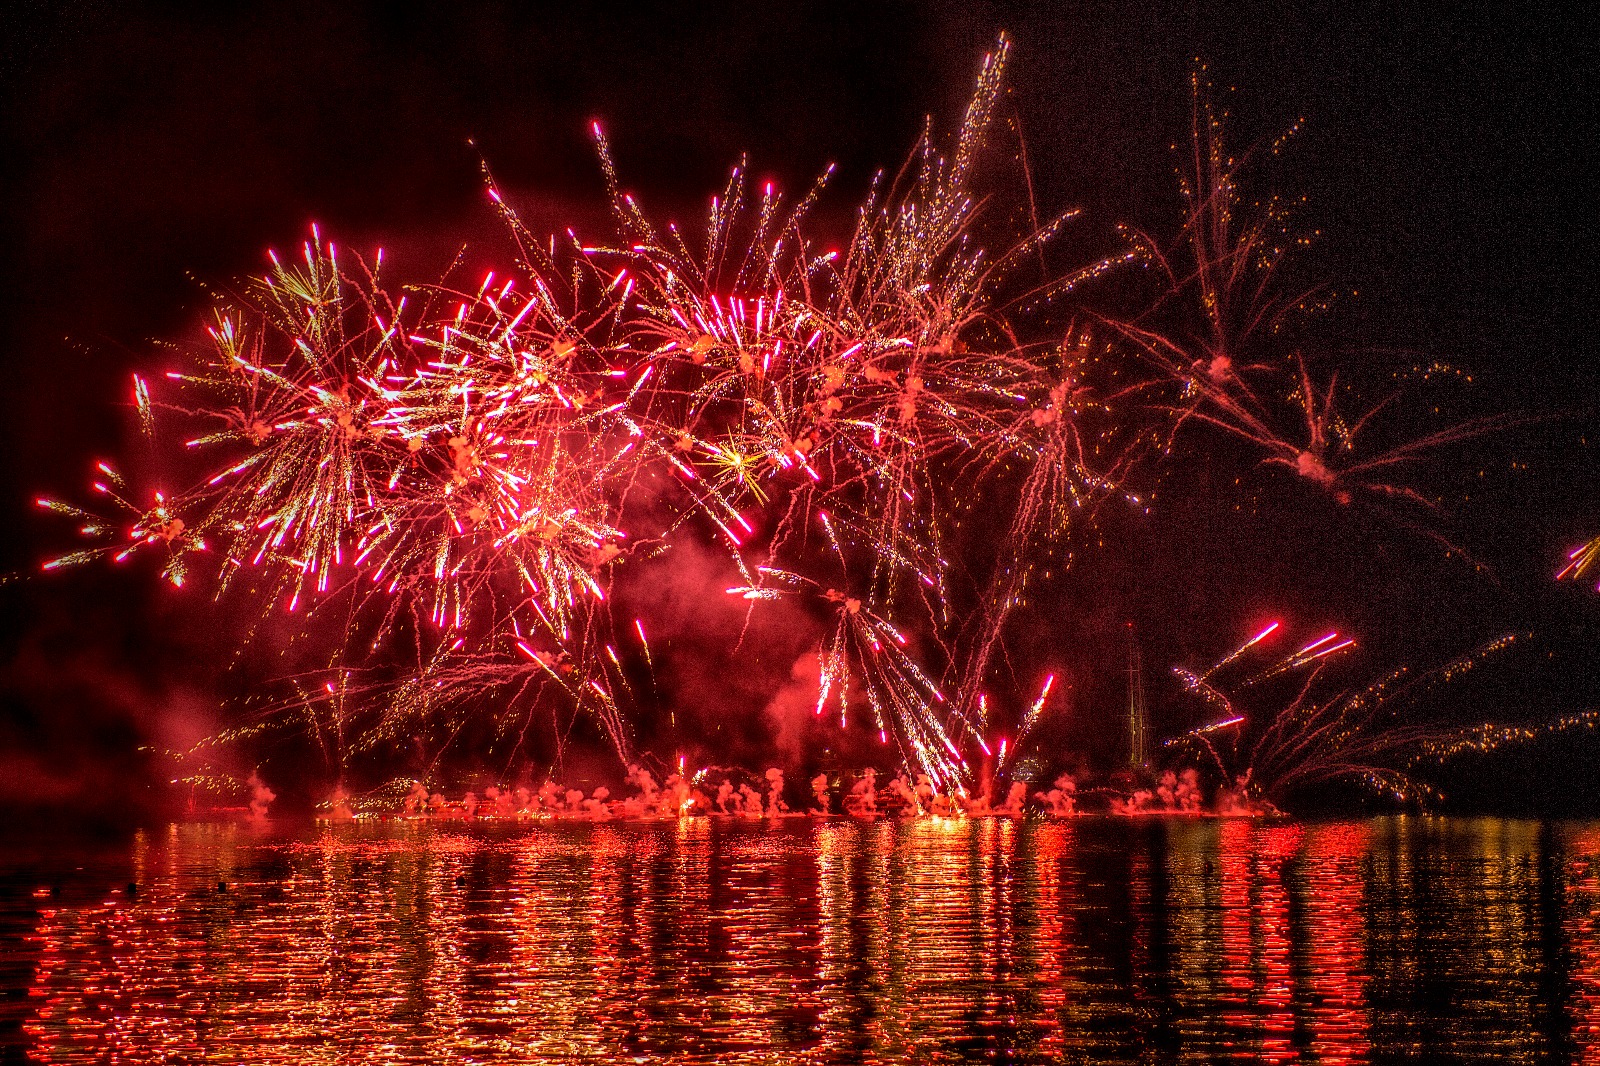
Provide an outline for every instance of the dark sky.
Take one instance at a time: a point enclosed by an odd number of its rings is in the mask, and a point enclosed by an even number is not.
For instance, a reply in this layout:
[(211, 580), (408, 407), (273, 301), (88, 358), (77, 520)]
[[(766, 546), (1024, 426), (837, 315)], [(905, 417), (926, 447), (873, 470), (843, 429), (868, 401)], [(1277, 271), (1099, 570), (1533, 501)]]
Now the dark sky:
[[(1106, 614), (1188, 622), (1189, 631), (1154, 636), (1154, 656), (1215, 652), (1256, 612), (1299, 607), (1425, 658), (1462, 649), (1510, 625), (1536, 627), (1566, 659), (1506, 699), (1592, 705), (1595, 692), (1569, 663), (1596, 645), (1593, 595), (1548, 582), (1563, 549), (1600, 530), (1593, 447), (1600, 376), (1596, 361), (1595, 28), (1534, 5), (1108, 2), (966, 3), (719, 4), (10, 4), (0, 19), (1, 248), (0, 570), (27, 571), (71, 535), (32, 510), (35, 495), (79, 491), (91, 462), (128, 443), (127, 375), (154, 362), (155, 342), (192, 330), (206, 304), (202, 286), (259, 270), (267, 246), (293, 246), (313, 219), (348, 245), (385, 244), (419, 281), (436, 275), (462, 241), (494, 248), (496, 222), (485, 207), (477, 150), (535, 222), (599, 224), (602, 188), (584, 132), (590, 118), (603, 119), (629, 186), (669, 213), (695, 212), (740, 152), (791, 189), (837, 161), (837, 204), (850, 204), (875, 167), (899, 163), (929, 112), (952, 121), (968, 95), (978, 59), (1002, 28), (1013, 36), (1012, 93), (1044, 209), (1082, 206), (1088, 215), (1072, 238), (1093, 249), (1119, 220), (1170, 232), (1177, 211), (1170, 146), (1185, 130), (1191, 62), (1205, 59), (1240, 146), (1267, 141), (1302, 116), (1305, 131), (1268, 176), (1277, 190), (1309, 197), (1305, 224), (1323, 231), (1308, 268), (1350, 297), (1328, 326), (1349, 346), (1405, 348), (1448, 360), (1475, 375), (1471, 409), (1571, 415), (1482, 445), (1461, 460), (1489, 472), (1450, 520), (1498, 580), (1437, 563), (1402, 532), (1343, 526), (1288, 499), (1264, 516), (1230, 525), (1230, 502), (1158, 515), (1141, 540), (1139, 580), (1112, 562), (1089, 585)], [(94, 572), (0, 587), (1, 796), (73, 797), (97, 773), (108, 790), (140, 763), (130, 748), (202, 728), (214, 703), (206, 613), (155, 587), (154, 575)]]

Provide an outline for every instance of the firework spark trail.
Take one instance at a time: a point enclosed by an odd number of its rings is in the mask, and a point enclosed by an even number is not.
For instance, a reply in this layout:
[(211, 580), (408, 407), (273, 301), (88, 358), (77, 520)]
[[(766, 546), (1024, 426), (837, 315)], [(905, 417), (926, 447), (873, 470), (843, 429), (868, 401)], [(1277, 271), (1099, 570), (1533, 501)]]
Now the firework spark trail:
[[(483, 732), (514, 750), (546, 719), (560, 746), (580, 715), (592, 716), (625, 762), (633, 756), (641, 687), (654, 692), (656, 663), (638, 610), (618, 601), (617, 571), (669, 551), (677, 537), (715, 546), (740, 577), (729, 591), (754, 609), (787, 598), (824, 623), (816, 711), (866, 719), (891, 751), (947, 789), (972, 781), (969, 753), (988, 753), (996, 714), (985, 692), (1015, 614), (1057, 547), (1088, 526), (1103, 501), (1144, 508), (1130, 474), (1190, 421), (1218, 426), (1331, 490), (1422, 497), (1370, 476), (1486, 427), (1463, 425), (1369, 457), (1351, 455), (1357, 435), (1385, 405), (1348, 421), (1300, 363), (1283, 393), (1282, 372), (1241, 354), (1304, 298), (1281, 299), (1271, 284), (1279, 207), (1236, 227), (1235, 163), (1223, 156), (1211, 116), (1197, 113), (1195, 176), (1188, 184), (1192, 276), (1142, 236), (1090, 265), (1050, 271), (1043, 253), (1072, 211), (1019, 234), (991, 224), (973, 180), (996, 118), (1009, 43), (1003, 38), (983, 64), (974, 97), (951, 144), (926, 132), (897, 176), (878, 175), (841, 248), (823, 242), (810, 222), (832, 170), (792, 202), (770, 183), (754, 186), (742, 161), (710, 204), (701, 237), (656, 223), (623, 186), (601, 127), (593, 131), (616, 227), (604, 240), (533, 235), (485, 168), (488, 195), (516, 246), (515, 271), (397, 291), (382, 279), (383, 259), (343, 251), (319, 232), (217, 310), (207, 352), (160, 390), (135, 377), (133, 402), (146, 437), (169, 444), (168, 421), (187, 430), (178, 466), (201, 471), (185, 492), (134, 492), (105, 465), (97, 486), (116, 516), (48, 499), (40, 505), (76, 521), (93, 546), (49, 562), (50, 568), (162, 550), (175, 585), (206, 560), (215, 590), (343, 632), (317, 672), (286, 679), (291, 695), (267, 709), (316, 731), (336, 720), (340, 761), (426, 735), (440, 746)], [(1155, 262), (1172, 279), (1172, 296), (1134, 323), (1076, 313), (1063, 331), (1026, 315), (1139, 258)], [(1204, 328), (1158, 331), (1180, 297), (1200, 292)], [(1190, 685), (1232, 717), (1232, 703), (1210, 677), (1267, 636), (1267, 630)], [(998, 757), (1015, 756), (1043, 713), (1049, 681)], [(1297, 670), (1342, 647), (1311, 645), (1278, 665)], [(1279, 428), (1284, 405), (1304, 418), (1305, 442)], [(1012, 515), (998, 538), (986, 514)]]
[[(1441, 763), (1458, 756), (1580, 728), (1593, 728), (1600, 719), (1600, 712), (1582, 712), (1531, 724), (1485, 723), (1460, 728), (1409, 717), (1424, 697), (1475, 668), (1528, 635), (1507, 635), (1434, 669), (1418, 674), (1407, 668), (1396, 669), (1361, 689), (1330, 689), (1325, 671), (1328, 656), (1354, 643), (1328, 633), (1227, 692), (1226, 682), (1200, 681), (1239, 659), (1243, 647), (1201, 674), (1175, 667), (1185, 686), (1225, 716), (1169, 740), (1166, 746), (1198, 750), (1227, 783), (1244, 782), (1251, 794), (1279, 803), (1299, 788), (1334, 782), (1351, 782), (1402, 801), (1424, 800), (1436, 793), (1413, 772), (1424, 762)], [(1273, 708), (1237, 710), (1243, 689), (1266, 678), (1304, 669), (1298, 688)], [(1233, 744), (1220, 748), (1210, 736), (1223, 730), (1237, 730)]]
[(1049, 696), (1056, 680), (1055, 675), (1051, 674), (1047, 676), (1037, 697), (1030, 706), (1018, 726), (1014, 739), (1002, 742), (1003, 753), (996, 768), (1002, 774), (1007, 773), (1016, 762), (1019, 755), (1023, 751), (1034, 730), (1043, 718)]
[[(41, 500), (105, 544), (52, 561), (52, 567), (163, 547), (174, 583), (203, 555), (214, 565), (215, 586), (312, 619), (339, 613), (346, 641), (327, 661), (337, 683), (298, 677), (282, 709), (315, 718), (332, 699), (349, 754), (424, 733), (453, 738), (484, 712), (498, 735), (528, 728), (538, 709), (593, 714), (624, 759), (632, 753), (627, 707), (635, 702), (611, 601), (613, 569), (678, 534), (710, 537), (747, 581), (733, 590), (751, 602), (798, 594), (835, 620), (823, 647), (819, 713), (833, 700), (844, 723), (855, 700), (904, 759), (944, 785), (971, 778), (964, 751), (985, 741), (976, 692), (1041, 535), (1061, 535), (1079, 507), (1121, 492), (1117, 422), (1094, 377), (1109, 351), (1083, 328), (1058, 341), (1024, 341), (1002, 307), (1018, 303), (1011, 273), (1030, 262), (1070, 215), (1049, 221), (996, 256), (978, 237), (979, 196), (970, 185), (999, 101), (1008, 41), (985, 59), (974, 96), (948, 155), (926, 134), (900, 177), (876, 179), (843, 252), (822, 248), (807, 227), (829, 173), (791, 205), (770, 183), (752, 191), (742, 163), (712, 202), (702, 243), (653, 222), (621, 184), (601, 128), (593, 129), (617, 224), (616, 239), (589, 244), (573, 233), (538, 241), (487, 174), (489, 195), (518, 248), (518, 272), (394, 293), (381, 281), (382, 251), (370, 263), (312, 231), (311, 239), (219, 310), (199, 366), (169, 375), (171, 398), (135, 378), (135, 403), (146, 434), (158, 439), (157, 417), (200, 428), (185, 441), (192, 463), (209, 463), (194, 488), (140, 508), (109, 469), (101, 490), (134, 524)], [(951, 608), (953, 507), (995, 491), (1014, 494), (1015, 523), (996, 561), (983, 624), (963, 632)], [(1067, 292), (1114, 265), (1115, 258), (1024, 289), (1031, 300)], [(653, 678), (643, 620), (629, 616)]]
[[(1411, 390), (1402, 384), (1376, 403), (1361, 404), (1336, 373), (1315, 374), (1303, 353), (1298, 328), (1331, 300), (1321, 287), (1284, 289), (1281, 269), (1294, 251), (1312, 243), (1318, 234), (1301, 232), (1294, 225), (1295, 204), (1275, 196), (1247, 204), (1239, 185), (1254, 152), (1235, 159), (1225, 148), (1222, 122), (1211, 106), (1203, 69), (1194, 74), (1190, 159), (1179, 175), (1188, 218), (1178, 241), (1170, 250), (1141, 232), (1127, 231), (1132, 244), (1166, 284), (1152, 306), (1131, 320), (1106, 321), (1138, 350), (1165, 387), (1151, 389), (1172, 415), (1165, 451), (1187, 425), (1203, 426), (1251, 446), (1265, 466), (1284, 469), (1327, 494), (1336, 504), (1364, 508), (1436, 542), (1451, 555), (1471, 560), (1464, 549), (1436, 528), (1440, 502), (1403, 479), (1403, 472), (1447, 448), (1526, 421), (1505, 415), (1469, 419), (1396, 443), (1370, 446), (1374, 437), (1393, 442), (1402, 420), (1394, 416)], [(1394, 377), (1428, 380), (1441, 373), (1472, 380), (1438, 363), (1399, 370)], [(1268, 147), (1276, 156), (1298, 130), (1298, 123)]]
[[(1557, 580), (1567, 579), (1580, 580), (1587, 579), (1600, 571), (1600, 537), (1596, 537), (1569, 552), (1567, 564), (1556, 574)], [(1600, 590), (1599, 583), (1596, 590)]]
[(1197, 686), (1207, 678), (1233, 663), (1241, 656), (1277, 631), (1280, 627), (1279, 621), (1273, 621), (1264, 628), (1241, 645), (1195, 678), (1192, 687)]
[[(163, 576), (176, 586), (182, 587), (188, 570), (187, 551), (204, 551), (206, 546), (196, 530), (189, 529), (165, 494), (159, 490), (152, 492), (152, 505), (143, 509), (127, 498), (129, 491), (127, 483), (114, 468), (102, 462), (95, 465), (99, 479), (92, 483), (93, 490), (109, 502), (121, 517), (108, 517), (65, 502), (48, 498), (38, 498), (35, 503), (42, 509), (79, 522), (78, 535), (94, 541), (108, 542), (51, 559), (42, 565), (46, 571), (75, 566), (108, 557), (119, 563), (145, 549), (160, 545), (168, 550)], [(131, 524), (123, 526), (127, 516), (132, 516)]]

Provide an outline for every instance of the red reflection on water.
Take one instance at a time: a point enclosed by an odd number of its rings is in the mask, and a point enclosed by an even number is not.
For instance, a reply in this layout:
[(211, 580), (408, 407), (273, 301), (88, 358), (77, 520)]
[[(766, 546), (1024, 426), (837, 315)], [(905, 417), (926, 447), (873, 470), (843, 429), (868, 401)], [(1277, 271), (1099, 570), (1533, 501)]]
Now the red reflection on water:
[[(270, 843), (226, 830), (182, 826), (132, 854), (139, 892), (65, 906), (46, 893), (29, 899), (31, 992), (26, 1023), (37, 1060), (51, 1063), (568, 1062), (582, 1057), (648, 1063), (1146, 1062), (1389, 1061), (1426, 1055), (1453, 1061), (1600, 1055), (1600, 829), (1567, 830), (1559, 950), (1551, 950), (1534, 826), (1442, 821), (1315, 825), (1084, 818), (1069, 822), (687, 822), (664, 826), (513, 827), (509, 830), (358, 826), (306, 840)], [(1571, 1011), (1573, 1033), (1560, 1032), (1560, 1010), (1534, 1016), (1547, 1001)]]
[(1295, 1025), (1290, 957), (1290, 916), (1288, 892), (1284, 882), (1284, 865), (1297, 854), (1303, 833), (1299, 826), (1271, 826), (1257, 832), (1256, 853), (1252, 865), (1257, 884), (1255, 909), (1258, 986), (1256, 1010), (1260, 1016), (1263, 1033), (1259, 1052), (1263, 1061), (1278, 1062), (1294, 1059), (1296, 1053), (1292, 1043)]
[(1303, 854), (1308, 867), (1304, 897), (1309, 950), (1305, 974), (1311, 1001), (1308, 1025), (1320, 1061), (1331, 1063), (1363, 1062), (1370, 1053), (1365, 987), (1368, 979), (1365, 969), (1364, 881), (1359, 865), (1368, 852), (1370, 832), (1366, 824), (1317, 826), (1308, 831)]
[(1364, 1062), (1370, 1053), (1365, 1000), (1363, 884), (1359, 865), (1369, 843), (1365, 826), (1262, 825), (1244, 820), (1224, 822), (1219, 831), (1221, 887), (1219, 1012), (1234, 1037), (1228, 1047), (1241, 1051), (1247, 1046), (1258, 1061), (1288, 1062), (1308, 1055), (1317, 1062)]
[(1254, 877), (1254, 869), (1251, 854), (1255, 825), (1242, 820), (1227, 820), (1220, 826), (1221, 913), (1221, 991), (1218, 997), (1222, 1024), (1237, 1035), (1234, 1040), (1248, 1038), (1255, 1026), (1255, 1019), (1250, 1008), (1250, 996), (1255, 984), (1251, 971), (1252, 933), (1251, 899)]
[(1568, 850), (1574, 854), (1566, 869), (1567, 904), (1562, 923), (1572, 956), (1571, 984), (1573, 989), (1571, 1007), (1574, 1036), (1583, 1063), (1600, 1063), (1600, 936), (1596, 936), (1597, 913), (1600, 909), (1600, 830), (1589, 828), (1573, 832), (1568, 839)]

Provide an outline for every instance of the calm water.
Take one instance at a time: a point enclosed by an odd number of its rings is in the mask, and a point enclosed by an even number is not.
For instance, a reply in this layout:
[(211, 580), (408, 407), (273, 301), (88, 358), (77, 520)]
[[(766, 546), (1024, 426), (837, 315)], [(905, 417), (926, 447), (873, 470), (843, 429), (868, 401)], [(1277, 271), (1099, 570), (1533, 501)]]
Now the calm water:
[(1408, 818), (1304, 825), (1083, 819), (1067, 823), (686, 822), (680, 825), (354, 826), (277, 835), (228, 826), (182, 825), (143, 834), (121, 849), (0, 856), (0, 1034), (10, 1059), (73, 1063), (815, 1062), (1581, 1061), (1600, 1053), (1600, 825)]

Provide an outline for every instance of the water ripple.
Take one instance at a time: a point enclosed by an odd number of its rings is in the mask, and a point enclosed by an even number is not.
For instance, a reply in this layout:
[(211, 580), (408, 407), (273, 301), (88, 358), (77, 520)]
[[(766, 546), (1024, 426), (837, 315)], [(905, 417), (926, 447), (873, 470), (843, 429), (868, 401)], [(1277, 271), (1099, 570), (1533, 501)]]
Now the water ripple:
[(817, 821), (487, 826), (378, 823), (272, 837), (229, 826), (183, 825), (140, 836), (124, 854), (91, 857), (45, 886), (36, 867), (15, 863), (0, 876), (0, 985), (15, 1049), (46, 1063), (384, 1063), (669, 1062), (740, 1063), (1562, 1061), (1600, 1053), (1600, 826), (1399, 818), (1322, 824), (1094, 819), (974, 823)]

